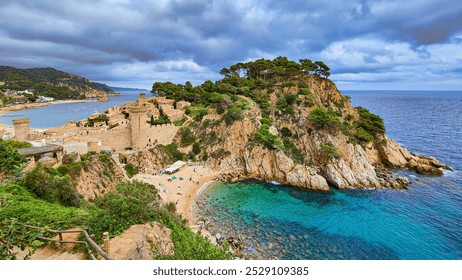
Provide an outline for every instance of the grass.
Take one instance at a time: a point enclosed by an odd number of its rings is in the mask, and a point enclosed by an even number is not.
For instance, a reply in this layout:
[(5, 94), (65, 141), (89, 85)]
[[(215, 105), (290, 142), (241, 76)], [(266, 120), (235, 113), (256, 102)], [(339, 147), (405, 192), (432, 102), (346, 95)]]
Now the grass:
[(40, 226), (44, 226), (56, 229), (64, 229), (81, 226), (84, 224), (91, 214), (88, 210), (72, 207), (65, 207), (59, 204), (44, 201), (35, 197), (24, 187), (18, 184), (8, 184), (0, 186), (0, 219), (5, 219), (14, 217), (20, 222)]

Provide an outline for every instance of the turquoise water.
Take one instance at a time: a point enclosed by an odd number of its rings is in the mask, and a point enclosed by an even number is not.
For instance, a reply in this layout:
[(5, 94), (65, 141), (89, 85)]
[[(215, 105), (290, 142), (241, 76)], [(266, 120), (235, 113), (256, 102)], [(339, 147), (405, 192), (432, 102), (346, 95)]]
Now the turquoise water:
[[(54, 127), (66, 124), (68, 120), (78, 121), (86, 118), (90, 116), (95, 112), (102, 112), (111, 107), (120, 105), (128, 101), (135, 101), (139, 96), (140, 90), (132, 90), (126, 89), (118, 92), (124, 94), (121, 96), (115, 96), (109, 97), (109, 102), (82, 102), (62, 104), (56, 104), (49, 106), (11, 112), (7, 114), (0, 116), (0, 122), (8, 125), (12, 125), (12, 120), (16, 118), (24, 118), (26, 117), (31, 119), (30, 124), (31, 128), (45, 128)], [(148, 91), (145, 92), (149, 95)]]
[(382, 116), (385, 121), (388, 135), (410, 150), (434, 156), (453, 167), (457, 171), (447, 173), (444, 177), (422, 176), (406, 170), (397, 172), (411, 179), (412, 184), (408, 192), (386, 189), (375, 191), (339, 191), (334, 189), (329, 193), (314, 192), (257, 181), (251, 181), (212, 187), (203, 193), (200, 214), (208, 216), (213, 224), (213, 231), (227, 235), (242, 235), (247, 240), (245, 253), (260, 255), (265, 258), (298, 259), (462, 259), (462, 181), (460, 148), (462, 144), (462, 92), (347, 92), (355, 106), (361, 105)]

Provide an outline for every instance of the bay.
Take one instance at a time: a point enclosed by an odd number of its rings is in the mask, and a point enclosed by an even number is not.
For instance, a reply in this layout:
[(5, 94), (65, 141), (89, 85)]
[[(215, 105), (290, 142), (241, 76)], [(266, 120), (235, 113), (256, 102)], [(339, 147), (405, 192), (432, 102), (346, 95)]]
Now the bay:
[(331, 193), (316, 192), (258, 181), (249, 181), (214, 186), (203, 192), (197, 200), (202, 202), (197, 215), (207, 217), (213, 225), (211, 231), (226, 236), (242, 235), (246, 240), (245, 254), (256, 257), (290, 259), (462, 259), (462, 158), (460, 154), (462, 143), (462, 92), (398, 91), (351, 91), (342, 93), (350, 96), (353, 106), (362, 106), (383, 117), (387, 128), (387, 135), (410, 150), (435, 157), (454, 168), (455, 172), (446, 172), (445, 177), (423, 176), (408, 170), (397, 171), (400, 175), (407, 176), (413, 182), (408, 191), (401, 191), (388, 189), (376, 190), (354, 190), (340, 191), (333, 188)]
[(116, 91), (122, 93), (122, 96), (113, 96), (109, 97), (107, 102), (83, 102), (69, 103), (55, 104), (48, 106), (17, 111), (10, 112), (0, 116), (0, 123), (6, 124), (12, 126), (12, 120), (16, 118), (30, 118), (30, 128), (49, 128), (64, 125), (69, 120), (78, 121), (87, 118), (97, 111), (101, 113), (113, 106), (118, 106), (128, 101), (134, 101), (139, 98), (139, 93), (144, 92), (148, 95), (150, 94), (148, 90), (130, 89), (125, 88)]

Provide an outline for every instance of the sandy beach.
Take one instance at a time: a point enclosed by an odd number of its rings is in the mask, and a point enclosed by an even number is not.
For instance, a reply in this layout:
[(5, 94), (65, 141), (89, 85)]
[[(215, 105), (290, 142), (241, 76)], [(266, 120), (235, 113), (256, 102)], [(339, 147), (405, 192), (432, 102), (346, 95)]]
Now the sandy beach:
[[(180, 170), (174, 174), (150, 175), (152, 174), (137, 174), (132, 179), (148, 183), (154, 185), (159, 190), (159, 194), (164, 202), (172, 202), (176, 204), (177, 213), (178, 213), (188, 220), (191, 229), (196, 232), (200, 229), (198, 222), (192, 214), (191, 210), (195, 197), (202, 187), (208, 183), (215, 180), (220, 173), (202, 165), (192, 166), (185, 166)], [(205, 230), (201, 231), (203, 235), (210, 235)], [(183, 181), (179, 179), (183, 177)]]
[(56, 104), (77, 103), (99, 102), (101, 102), (102, 101), (94, 100), (89, 100), (85, 99), (87, 100), (59, 100), (51, 102), (35, 103), (18, 104), (10, 106), (2, 107), (0, 107), (0, 115), (1, 115), (14, 111), (24, 110), (26, 109), (42, 107), (48, 106)]

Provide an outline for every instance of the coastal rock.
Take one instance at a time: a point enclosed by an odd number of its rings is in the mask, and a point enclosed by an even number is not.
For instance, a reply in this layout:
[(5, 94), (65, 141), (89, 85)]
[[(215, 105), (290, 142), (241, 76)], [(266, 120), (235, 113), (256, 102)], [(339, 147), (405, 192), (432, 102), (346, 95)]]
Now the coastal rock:
[(450, 167), (442, 163), (433, 157), (428, 157), (428, 158), (418, 154), (409, 152), (404, 148), (403, 148), (397, 143), (390, 139), (386, 138), (386, 144), (377, 145), (377, 150), (380, 155), (384, 164), (392, 167), (396, 167), (403, 168), (407, 167), (421, 174), (425, 174), (441, 176), (444, 175), (442, 169), (453, 171)]
[(171, 239), (171, 229), (165, 228), (157, 222), (135, 225), (134, 225), (127, 229), (120, 235), (110, 240), (110, 255), (118, 260), (145, 260), (154, 259), (160, 256), (173, 255), (174, 253), (174, 245)]
[(150, 149), (134, 152), (127, 154), (127, 164), (130, 164), (139, 169), (141, 173), (152, 174), (172, 163), (173, 161), (162, 149), (156, 146), (156, 147)]
[(84, 168), (82, 168), (78, 174), (71, 174), (71, 176), (75, 181), (75, 185), (77, 190), (83, 197), (87, 201), (91, 200), (103, 195), (109, 190), (113, 190), (118, 183), (126, 182), (124, 175), (120, 169), (116, 167), (116, 164), (111, 157), (106, 160), (108, 161), (100, 161), (98, 156), (95, 155), (90, 158), (90, 163)]
[[(247, 178), (251, 178), (277, 182), (288, 185), (310, 189), (328, 191), (330, 185), (340, 189), (351, 188), (369, 188), (394, 187), (393, 179), (385, 169), (396, 168), (410, 168), (420, 173), (442, 175), (441, 169), (450, 169), (435, 159), (411, 153), (397, 143), (383, 135), (377, 135), (374, 142), (359, 144), (352, 140), (350, 135), (338, 127), (319, 127), (309, 118), (313, 108), (333, 109), (341, 121), (353, 123), (360, 118), (359, 113), (337, 89), (334, 83), (328, 80), (310, 76), (302, 80), (311, 93), (309, 102), (313, 106), (302, 106), (303, 102), (293, 104), (293, 113), (287, 114), (275, 111), (269, 115), (273, 122), (267, 133), (278, 137), (280, 141), (278, 145), (269, 146), (255, 140), (255, 132), (261, 128), (262, 113), (255, 102), (246, 97), (238, 96), (249, 100), (251, 105), (248, 111), (243, 112), (243, 118), (235, 121), (230, 125), (222, 122), (207, 123), (192, 130), (198, 138), (205, 137), (203, 149), (199, 157), (205, 157), (207, 166), (222, 172), (221, 179), (233, 182)], [(297, 86), (286, 89), (276, 88), (269, 96), (269, 102), (275, 106), (282, 95), (289, 93), (297, 93)], [(334, 149), (331, 155), (325, 153), (326, 144)], [(382, 168), (381, 172), (375, 173), (377, 168)], [(301, 100), (308, 98), (298, 95)], [(178, 135), (176, 141), (182, 141)], [(284, 128), (285, 134), (279, 133)], [(211, 141), (211, 134), (216, 141)]]

